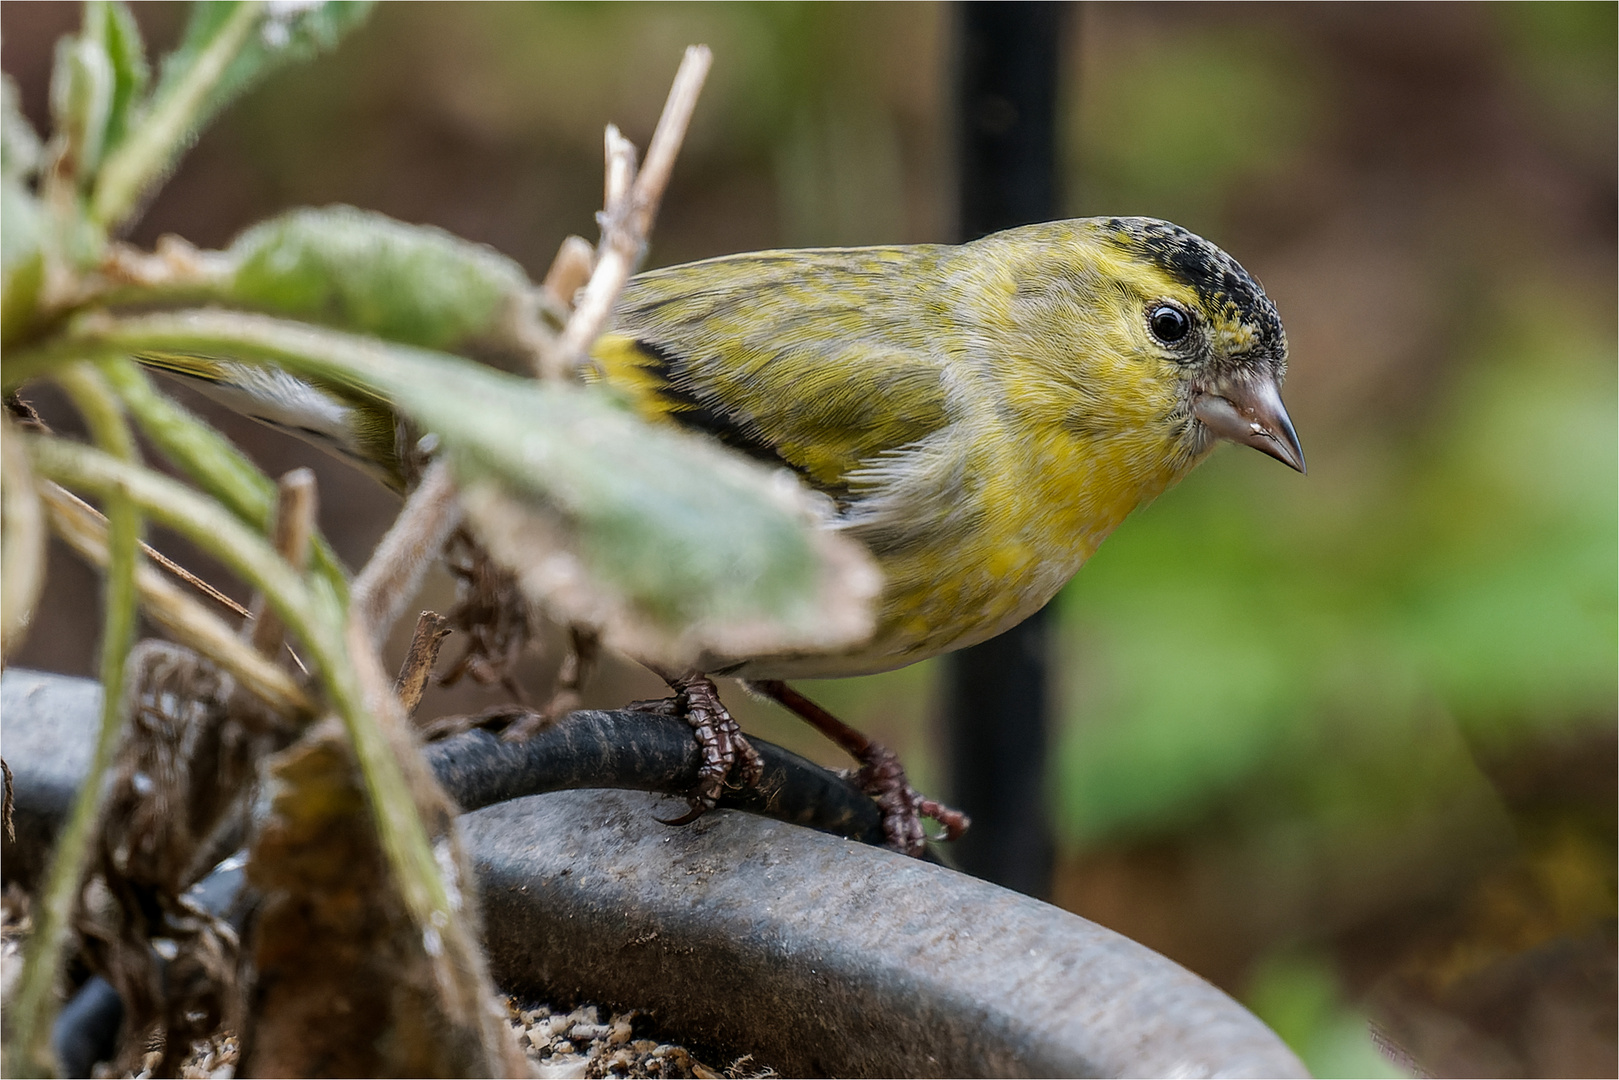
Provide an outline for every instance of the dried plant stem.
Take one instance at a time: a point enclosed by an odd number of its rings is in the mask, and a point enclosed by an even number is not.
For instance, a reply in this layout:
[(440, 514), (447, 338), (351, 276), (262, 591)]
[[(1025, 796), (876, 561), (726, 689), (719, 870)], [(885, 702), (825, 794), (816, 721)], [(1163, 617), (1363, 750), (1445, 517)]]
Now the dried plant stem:
[[(245, 645), (232, 627), (188, 596), (152, 567), (140, 566), (136, 573), (136, 584), (144, 612), (173, 637), (214, 662), (234, 677), (239, 687), (260, 699), (276, 713), (294, 718), (314, 715), (315, 703), (288, 673)], [(108, 561), (107, 528), (104, 519), (87, 504), (52, 482), (43, 485), (42, 496), (54, 531), (84, 559), (103, 568)]]
[(600, 653), (600, 638), (598, 633), (589, 627), (575, 624), (568, 627), (569, 647), (557, 676), (556, 687), (543, 712), (548, 721), (553, 721), (581, 705), (583, 688), (593, 672)]
[(602, 236), (597, 249), (596, 266), (560, 338), (556, 354), (570, 369), (566, 372), (547, 372), (551, 377), (565, 376), (584, 362), (587, 351), (606, 326), (619, 296), (638, 264), (713, 57), (706, 46), (690, 46), (686, 50), (639, 174), (634, 171), (633, 150), (613, 126), (607, 132), (607, 201), (601, 218)]
[(607, 124), (604, 135), (605, 162), (604, 181), (603, 214), (624, 213), (627, 208), (624, 200), (628, 197), (635, 182), (638, 166), (638, 153), (633, 143), (623, 135), (615, 124)]
[(428, 467), (392, 526), (351, 588), (350, 619), (357, 621), (375, 650), (417, 592), (422, 578), (440, 554), (449, 538), (462, 521), (462, 511), (448, 466), (440, 459)]
[(541, 286), (551, 303), (563, 312), (571, 310), (575, 293), (587, 283), (594, 269), (595, 250), (593, 245), (577, 235), (570, 235), (563, 240)]
[[(296, 572), (302, 573), (307, 565), (310, 541), (313, 532), (316, 509), (316, 481), (313, 471), (300, 467), (285, 474), (278, 483), (278, 500), (272, 532), (276, 550)], [(272, 659), (279, 653), (286, 628), (268, 607), (261, 593), (253, 600), (248, 631), (252, 646), (261, 655)]]
[[(48, 1039), (57, 1005), (54, 985), (105, 788), (101, 780), (113, 758), (121, 731), (125, 666), (136, 633), (136, 576), (142, 519), (134, 499), (117, 485), (104, 492), (108, 527), (108, 551), (100, 664), (103, 699), (101, 725), (87, 776), (58, 840), (38, 909), (13, 1012), (15, 1027), (6, 1056), (6, 1072), (12, 1076), (50, 1075), (54, 1070)], [(59, 373), (58, 379), (84, 417), (94, 440), (111, 453), (103, 455), (132, 471), (137, 453), (133, 438), (115, 398), (90, 366), (76, 363)]]
[[(252, 614), (247, 609), (213, 586), (163, 554), (143, 540), (139, 547), (145, 556), (164, 571), (239, 617), (250, 618)], [(105, 534), (106, 517), (91, 505), (57, 485), (48, 483), (46, 490), (51, 492), (54, 498), (71, 501), (89, 517), (100, 524), (103, 538)], [(104, 565), (104, 559), (97, 565)]]
[(452, 632), (445, 616), (433, 611), (421, 611), (404, 661), (394, 684), (394, 689), (407, 716), (413, 718), (424, 694), (444, 640)]
[(245, 619), (251, 617), (251, 612), (224, 593), (143, 541), (141, 548), (143, 554), (166, 572), (237, 616)]
[(58, 439), (34, 437), (26, 439), (37, 473), (71, 488), (103, 496), (121, 490), (154, 521), (184, 534), (265, 595), (269, 605), (302, 642), (332, 707), (343, 722), (360, 764), (383, 847), (407, 910), (423, 930), (451, 925), (454, 913), (425, 828), (385, 727), (393, 724), (367, 707), (367, 699), (395, 701), (390, 690), (381, 699), (367, 693), (357, 667), (380, 667), (373, 649), (352, 650), (342, 600), (319, 575), (302, 580), (262, 537), (216, 503), (174, 481), (92, 449)]

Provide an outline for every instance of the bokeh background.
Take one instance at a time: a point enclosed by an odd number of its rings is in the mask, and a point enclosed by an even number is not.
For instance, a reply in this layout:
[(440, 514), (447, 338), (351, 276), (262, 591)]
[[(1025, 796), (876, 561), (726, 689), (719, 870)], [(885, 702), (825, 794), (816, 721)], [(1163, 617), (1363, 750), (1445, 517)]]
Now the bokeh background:
[[(1257, 1009), (1320, 1075), (1615, 1076), (1616, 624), (1616, 97), (1615, 4), (1471, 5), (1078, 5), (1068, 13), (1062, 115), (1064, 211), (1168, 217), (1218, 242), (1260, 278), (1284, 315), (1294, 360), (1285, 394), (1311, 462), (1305, 479), (1256, 454), (1227, 449), (1123, 527), (1058, 600), (1059, 729), (1049, 799), (1061, 844), (1055, 901), (1178, 959)], [(568, 232), (595, 237), (602, 125), (613, 120), (643, 147), (684, 44), (708, 42), (717, 60), (653, 239), (652, 266), (767, 246), (939, 241), (953, 238), (952, 8), (938, 4), (421, 4), (387, 4), (331, 56), (279, 75), (227, 112), (200, 141), (130, 237), (145, 246), (167, 231), (215, 247), (265, 215), (300, 204), (353, 203), (494, 245), (540, 276)], [(810, 689), (827, 704), (899, 748), (923, 788), (942, 789), (935, 664)], [(307, 461), (320, 468), (325, 525), (351, 563), (361, 562), (398, 504), (364, 478), (286, 438), (220, 417), (274, 471)], [(96, 628), (93, 578), (57, 551), (50, 594), (20, 663), (88, 673)], [(79, 19), (75, 4), (0, 4), (0, 49), (29, 116), (43, 130), (51, 48)], [(730, 692), (746, 727), (831, 764), (837, 756), (768, 708)], [(589, 691), (593, 705), (657, 694), (655, 681), (614, 660)], [(184, 10), (149, 2), (135, 12), (154, 49), (175, 41)], [(427, 705), (448, 711), (481, 707), (499, 693), (463, 687)], [(525, 665), (524, 683), (544, 694), (555, 649)]]

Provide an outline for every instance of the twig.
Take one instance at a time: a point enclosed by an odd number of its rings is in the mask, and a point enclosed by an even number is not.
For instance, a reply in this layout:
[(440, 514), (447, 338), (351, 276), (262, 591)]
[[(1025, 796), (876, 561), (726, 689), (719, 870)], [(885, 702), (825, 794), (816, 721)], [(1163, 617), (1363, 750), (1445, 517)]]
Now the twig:
[(571, 311), (574, 298), (580, 288), (587, 284), (594, 268), (594, 247), (587, 241), (576, 235), (570, 235), (563, 240), (542, 284), (542, 288), (552, 303), (563, 312)]
[[(136, 584), (145, 613), (173, 637), (213, 661), (234, 677), (239, 687), (260, 699), (278, 714), (292, 717), (309, 716), (315, 711), (314, 702), (288, 673), (243, 643), (233, 628), (181, 591), (155, 569), (143, 566), (136, 571)], [(53, 530), (82, 557), (96, 566), (107, 565), (106, 522), (88, 504), (54, 483), (42, 484), (42, 494)]]
[(607, 130), (607, 203), (601, 216), (602, 236), (598, 246), (596, 268), (562, 334), (556, 352), (570, 371), (545, 373), (553, 378), (568, 375), (583, 363), (588, 350), (606, 326), (616, 301), (641, 257), (713, 55), (706, 46), (690, 46), (686, 50), (639, 174), (634, 173), (632, 147), (628, 156), (623, 149), (629, 145), (613, 126)]
[(3, 774), (3, 804), (0, 804), (0, 825), (7, 841), (15, 841), (15, 833), (13, 816), (14, 808), (14, 780), (12, 772), (7, 764), (0, 757), (0, 774)]
[(430, 679), (443, 641), (451, 632), (446, 617), (432, 611), (423, 611), (420, 615), (411, 640), (404, 663), (395, 681), (395, 691), (408, 718), (414, 716)]
[[(142, 541), (141, 546), (142, 553), (168, 573), (231, 612), (245, 619), (252, 619), (252, 612), (218, 589), (148, 544)], [(104, 532), (106, 517), (90, 504), (59, 485), (53, 483), (48, 485), (54, 499), (73, 501), (88, 516), (101, 523)]]
[(616, 125), (608, 124), (604, 133), (604, 143), (605, 155), (603, 212), (609, 215), (628, 213), (628, 208), (624, 201), (631, 191), (636, 178), (638, 167), (638, 153), (632, 142), (623, 135)]
[(244, 619), (252, 619), (251, 611), (215, 587), (148, 544), (141, 542), (142, 553), (168, 573), (234, 614)]
[[(277, 551), (295, 571), (302, 573), (307, 565), (317, 503), (315, 474), (307, 468), (298, 468), (282, 476), (278, 482), (278, 499), (272, 529), (273, 542)], [(253, 599), (249, 636), (252, 646), (261, 655), (271, 659), (278, 655), (285, 635), (284, 625), (268, 606), (261, 592)]]
[(428, 467), (418, 485), (351, 588), (351, 621), (357, 621), (374, 649), (379, 648), (387, 632), (417, 591), (421, 580), (460, 523), (462, 511), (448, 467), (441, 459)]

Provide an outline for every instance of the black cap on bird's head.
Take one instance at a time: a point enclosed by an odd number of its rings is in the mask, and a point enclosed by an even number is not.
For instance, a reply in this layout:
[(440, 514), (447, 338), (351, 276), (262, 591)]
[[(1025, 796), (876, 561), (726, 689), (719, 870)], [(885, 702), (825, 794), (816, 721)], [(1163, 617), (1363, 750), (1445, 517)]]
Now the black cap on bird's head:
[(1172, 279), (1192, 288), (1198, 299), (1196, 314), (1171, 300), (1150, 303), (1145, 313), (1151, 335), (1167, 348), (1198, 346), (1196, 370), (1189, 380), (1191, 414), (1209, 435), (1251, 446), (1304, 473), (1305, 463), (1299, 440), (1278, 392), (1287, 367), (1287, 340), (1276, 308), (1257, 281), (1232, 257), (1208, 241), (1172, 223), (1148, 218), (1113, 218), (1104, 223), (1114, 242), (1153, 263)]

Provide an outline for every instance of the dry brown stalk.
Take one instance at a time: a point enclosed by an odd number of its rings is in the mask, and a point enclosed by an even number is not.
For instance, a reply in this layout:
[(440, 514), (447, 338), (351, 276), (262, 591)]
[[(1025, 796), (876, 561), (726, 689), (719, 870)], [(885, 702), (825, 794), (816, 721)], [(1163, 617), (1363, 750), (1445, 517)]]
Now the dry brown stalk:
[(595, 251), (593, 245), (578, 235), (570, 235), (564, 239), (542, 284), (542, 288), (552, 303), (561, 311), (571, 311), (575, 294), (587, 284), (594, 269)]
[(395, 691), (407, 716), (414, 717), (431, 676), (443, 641), (452, 632), (445, 616), (432, 611), (422, 611), (412, 636), (405, 660), (395, 681)]
[[(317, 506), (317, 493), (314, 473), (309, 468), (298, 468), (287, 473), (278, 480), (278, 498), (272, 526), (272, 538), (277, 551), (297, 572), (302, 573), (307, 565)], [(255, 595), (251, 608), (249, 637), (254, 648), (262, 655), (272, 658), (278, 655), (285, 635), (285, 629), (262, 595)]]
[(394, 523), (352, 585), (350, 605), (351, 624), (359, 625), (374, 652), (420, 587), (421, 579), (442, 551), (447, 540), (460, 524), (462, 513), (448, 465), (440, 459), (429, 466)]
[(590, 347), (608, 324), (614, 305), (640, 260), (713, 56), (707, 46), (688, 46), (677, 73), (639, 174), (635, 171), (633, 149), (612, 125), (607, 130), (607, 201), (601, 216), (602, 236), (597, 248), (596, 267), (562, 333), (556, 353), (568, 370), (542, 372), (552, 378), (568, 377), (580, 368)]

